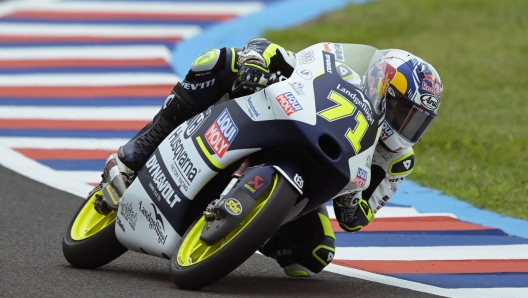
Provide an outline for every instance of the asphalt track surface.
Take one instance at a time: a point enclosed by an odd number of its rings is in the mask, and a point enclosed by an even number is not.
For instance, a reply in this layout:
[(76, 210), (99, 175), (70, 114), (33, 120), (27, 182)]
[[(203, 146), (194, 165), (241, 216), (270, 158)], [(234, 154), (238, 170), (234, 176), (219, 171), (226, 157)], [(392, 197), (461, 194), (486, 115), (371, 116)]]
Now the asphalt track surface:
[(168, 271), (170, 261), (129, 251), (113, 262), (96, 270), (84, 270), (74, 268), (67, 263), (62, 254), (61, 244), (63, 235), (74, 213), (82, 202), (78, 197), (36, 182), (0, 166), (0, 235), (2, 251), (0, 255), (0, 297), (209, 297), (439, 297), (433, 295), (349, 277), (327, 272), (323, 272), (312, 279), (295, 279), (286, 277), (275, 261), (261, 255), (255, 255), (236, 270), (218, 282), (199, 291), (184, 291), (179, 289), (171, 282)]

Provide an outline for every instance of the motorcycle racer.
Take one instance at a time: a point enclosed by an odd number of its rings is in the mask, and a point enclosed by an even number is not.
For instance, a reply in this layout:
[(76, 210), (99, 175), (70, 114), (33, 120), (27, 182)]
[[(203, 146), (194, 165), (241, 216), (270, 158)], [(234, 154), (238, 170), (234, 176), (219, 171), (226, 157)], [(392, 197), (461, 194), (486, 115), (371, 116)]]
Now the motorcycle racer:
[[(405, 51), (392, 49), (382, 51), (384, 55), (362, 78), (350, 68), (341, 72), (342, 78), (361, 88), (365, 94), (376, 94), (384, 98), (386, 114), (382, 127), (382, 131), (371, 162), (371, 178), (369, 186), (361, 192), (346, 194), (334, 199), (333, 203), (337, 221), (344, 230), (350, 232), (358, 231), (372, 221), (376, 212), (381, 209), (395, 192), (406, 176), (410, 174), (414, 166), (414, 156), (412, 145), (418, 141), (437, 114), (443, 86), (436, 70), (427, 62)], [(271, 83), (291, 75), (297, 62), (295, 54), (268, 40), (257, 38), (249, 41), (242, 49), (234, 48), (213, 49), (200, 56), (192, 63), (191, 68), (182, 82), (177, 83), (159, 111), (149, 123), (118, 151), (119, 157), (127, 167), (138, 172), (152, 153), (173, 129), (218, 101), (250, 94)], [(325, 205), (285, 225), (259, 250), (265, 255), (274, 258), (289, 276), (296, 277), (310, 276), (319, 272), (331, 262), (335, 251), (335, 238)], [(386, 80), (377, 84), (376, 76)]]

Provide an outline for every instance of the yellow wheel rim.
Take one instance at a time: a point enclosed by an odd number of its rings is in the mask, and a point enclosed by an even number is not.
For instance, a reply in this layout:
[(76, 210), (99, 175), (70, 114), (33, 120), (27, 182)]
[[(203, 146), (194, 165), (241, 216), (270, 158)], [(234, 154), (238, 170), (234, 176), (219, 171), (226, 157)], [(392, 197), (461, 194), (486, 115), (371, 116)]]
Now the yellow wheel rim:
[(78, 214), (72, 226), (71, 231), (71, 237), (73, 240), (80, 241), (88, 238), (96, 234), (112, 223), (116, 219), (117, 213), (116, 211), (112, 211), (107, 215), (102, 215), (98, 213), (95, 209), (93, 204), (96, 199), (96, 195), (102, 196), (103, 192), (100, 190), (93, 194), (90, 198), (88, 198), (84, 206)]
[(180, 266), (186, 267), (195, 265), (213, 255), (220, 250), (239, 234), (255, 217), (262, 209), (275, 189), (278, 181), (278, 176), (275, 174), (273, 178), (273, 184), (257, 198), (255, 207), (253, 209), (240, 224), (223, 239), (215, 244), (209, 245), (200, 240), (202, 230), (206, 223), (205, 217), (202, 216), (187, 235), (184, 240), (178, 252), (177, 261)]

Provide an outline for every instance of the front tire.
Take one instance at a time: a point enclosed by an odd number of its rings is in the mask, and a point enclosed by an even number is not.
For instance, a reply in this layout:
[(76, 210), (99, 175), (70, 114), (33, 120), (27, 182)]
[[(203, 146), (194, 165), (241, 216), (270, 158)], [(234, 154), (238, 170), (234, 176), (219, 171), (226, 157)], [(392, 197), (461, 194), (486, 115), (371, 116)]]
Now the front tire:
[(99, 214), (95, 209), (93, 203), (96, 199), (96, 196), (102, 196), (102, 190), (97, 187), (81, 205), (70, 224), (63, 239), (62, 247), (64, 256), (69, 263), (75, 267), (87, 269), (94, 269), (102, 266), (112, 261), (120, 256), (128, 250), (118, 241), (115, 232), (115, 224), (117, 215), (117, 211), (112, 211), (106, 215)]
[(258, 197), (256, 206), (238, 226), (223, 239), (211, 246), (200, 240), (201, 231), (206, 222), (202, 215), (189, 228), (177, 246), (170, 262), (170, 272), (172, 281), (180, 288), (184, 289), (195, 290), (205, 287), (215, 282), (231, 272), (244, 262), (257, 250), (276, 232), (296, 201), (298, 193), (287, 180), (278, 174), (274, 174), (274, 182), (263, 194)]

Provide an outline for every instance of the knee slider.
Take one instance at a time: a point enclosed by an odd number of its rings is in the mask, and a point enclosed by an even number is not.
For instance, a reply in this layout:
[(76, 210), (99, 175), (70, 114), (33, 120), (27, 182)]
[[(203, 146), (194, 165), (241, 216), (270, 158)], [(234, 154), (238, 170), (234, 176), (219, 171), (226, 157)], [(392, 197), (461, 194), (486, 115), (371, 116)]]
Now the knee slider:
[(295, 263), (284, 267), (284, 271), (288, 276), (293, 277), (311, 277), (315, 275), (316, 274), (305, 267), (299, 264)]

